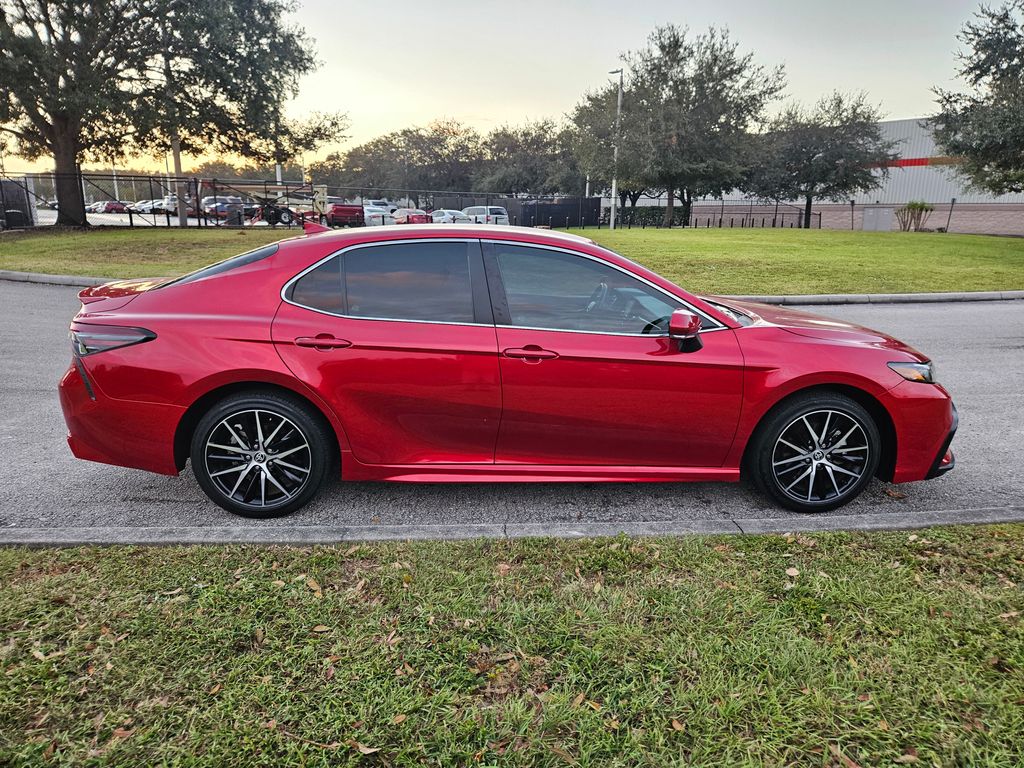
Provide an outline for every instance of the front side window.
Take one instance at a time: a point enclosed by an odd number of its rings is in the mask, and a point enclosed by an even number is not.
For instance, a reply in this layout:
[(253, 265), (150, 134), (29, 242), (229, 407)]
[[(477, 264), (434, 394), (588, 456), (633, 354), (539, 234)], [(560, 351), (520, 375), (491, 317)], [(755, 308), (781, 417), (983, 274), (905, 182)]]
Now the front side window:
[(625, 334), (663, 334), (667, 332), (670, 316), (682, 303), (619, 270), (591, 259), (562, 252), (503, 243), (488, 244), (488, 257), (497, 265), (507, 302), (507, 317), (499, 317), (499, 324), (528, 328)]

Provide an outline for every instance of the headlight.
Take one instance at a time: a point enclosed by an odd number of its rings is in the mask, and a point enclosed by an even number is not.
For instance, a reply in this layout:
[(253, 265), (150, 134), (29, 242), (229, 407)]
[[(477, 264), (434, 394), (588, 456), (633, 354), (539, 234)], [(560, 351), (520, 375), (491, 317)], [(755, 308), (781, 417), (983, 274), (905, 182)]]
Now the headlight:
[(933, 362), (930, 361), (925, 363), (907, 362), (889, 362), (888, 367), (909, 381), (925, 383), (935, 383), (935, 367)]

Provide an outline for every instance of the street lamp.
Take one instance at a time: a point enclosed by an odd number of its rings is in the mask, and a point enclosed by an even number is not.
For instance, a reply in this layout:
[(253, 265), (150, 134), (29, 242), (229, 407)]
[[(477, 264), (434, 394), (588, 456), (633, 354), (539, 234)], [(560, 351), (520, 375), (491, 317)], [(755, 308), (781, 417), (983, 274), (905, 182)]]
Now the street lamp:
[(620, 138), (620, 132), (621, 116), (623, 96), (623, 69), (620, 68), (609, 72), (609, 74), (618, 74), (619, 78), (616, 119), (615, 126), (615, 137), (613, 147), (613, 172), (611, 193), (610, 222), (610, 229), (614, 230), (616, 222), (617, 190), (617, 167)]

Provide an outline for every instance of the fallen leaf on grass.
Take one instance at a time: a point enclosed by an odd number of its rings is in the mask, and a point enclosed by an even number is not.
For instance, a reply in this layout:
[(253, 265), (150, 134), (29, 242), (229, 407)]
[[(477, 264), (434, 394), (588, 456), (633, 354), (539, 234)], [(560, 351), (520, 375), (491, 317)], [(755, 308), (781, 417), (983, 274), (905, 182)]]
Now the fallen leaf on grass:
[(785, 572), (788, 577), (794, 578), (800, 575), (800, 570), (794, 567), (789, 567)]
[(403, 714), (398, 714), (393, 718), (391, 722), (395, 725), (399, 725), (407, 720), (407, 715)]
[(308, 578), (306, 581), (306, 586), (318, 596), (319, 596), (323, 593), (319, 584), (316, 580), (312, 578)]
[(917, 755), (910, 752), (904, 754), (899, 757), (895, 758), (894, 762), (902, 764), (910, 764), (919, 762)]
[(1016, 617), (1020, 615), (1020, 611), (1009, 611), (1011, 612), (1006, 612), (999, 615), (999, 618), (1003, 619), (1007, 619)]
[(280, 588), (285, 586), (285, 582), (282, 580), (277, 579), (271, 582), (276, 587)]
[(685, 729), (685, 725), (677, 719), (673, 718), (671, 721), (671, 726), (673, 730), (681, 732)]
[(178, 594), (182, 592), (182, 588), (180, 587), (169, 591), (165, 591), (161, 593), (164, 596), (173, 596)]
[(320, 624), (312, 627), (312, 632), (317, 633), (325, 633), (330, 631), (330, 627)]
[(120, 727), (115, 729), (112, 734), (112, 739), (120, 740), (128, 738), (135, 733), (135, 729), (129, 729)]
[(499, 563), (496, 567), (496, 571), (500, 577), (505, 577), (511, 570), (511, 565), (504, 563)]
[(222, 684), (218, 683), (209, 689), (209, 695), (215, 695), (222, 690)]
[(579, 707), (585, 700), (585, 694), (579, 693), (573, 700), (571, 704), (572, 707), (575, 708)]
[(373, 754), (380, 751), (381, 748), (368, 746), (353, 739), (346, 742), (349, 746), (355, 749), (360, 753), (364, 755)]
[(844, 755), (841, 749), (836, 745), (830, 743), (829, 748), (833, 755), (843, 763), (846, 768), (862, 768), (859, 764), (850, 758)]
[(574, 766), (576, 763), (575, 759), (567, 752), (559, 747), (555, 746), (551, 746), (550, 751), (567, 763)]

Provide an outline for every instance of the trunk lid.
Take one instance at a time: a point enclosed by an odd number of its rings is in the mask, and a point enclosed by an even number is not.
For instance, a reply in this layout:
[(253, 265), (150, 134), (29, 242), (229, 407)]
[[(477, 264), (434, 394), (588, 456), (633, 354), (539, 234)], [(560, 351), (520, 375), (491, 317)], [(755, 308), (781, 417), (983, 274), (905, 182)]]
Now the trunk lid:
[(100, 311), (105, 312), (123, 307), (139, 295), (165, 282), (168, 278), (142, 278), (136, 279), (114, 281), (84, 289), (77, 295), (88, 312)]

